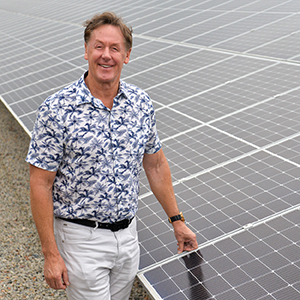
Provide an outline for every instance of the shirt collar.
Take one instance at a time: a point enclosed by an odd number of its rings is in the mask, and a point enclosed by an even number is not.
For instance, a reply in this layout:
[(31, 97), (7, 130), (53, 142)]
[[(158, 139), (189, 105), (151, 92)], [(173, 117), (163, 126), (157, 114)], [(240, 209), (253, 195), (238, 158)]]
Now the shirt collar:
[(122, 94), (128, 99), (129, 97), (127, 89), (127, 86), (125, 82), (121, 80), (120, 79), (119, 92), (117, 97), (121, 96)]

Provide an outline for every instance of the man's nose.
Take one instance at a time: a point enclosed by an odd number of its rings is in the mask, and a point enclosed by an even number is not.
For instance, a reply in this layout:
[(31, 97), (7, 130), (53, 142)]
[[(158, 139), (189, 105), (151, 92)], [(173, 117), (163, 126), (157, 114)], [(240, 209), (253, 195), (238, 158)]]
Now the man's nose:
[(105, 47), (103, 51), (102, 56), (104, 58), (110, 58), (111, 54), (110, 56), (110, 52), (109, 47)]

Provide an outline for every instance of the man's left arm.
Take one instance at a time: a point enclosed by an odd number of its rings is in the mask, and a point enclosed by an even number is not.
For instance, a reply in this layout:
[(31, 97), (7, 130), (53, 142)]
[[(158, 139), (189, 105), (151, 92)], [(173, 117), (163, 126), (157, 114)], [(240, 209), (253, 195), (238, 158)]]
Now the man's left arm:
[[(162, 206), (168, 217), (171, 217), (179, 214), (179, 211), (173, 188), (170, 169), (166, 158), (161, 148), (157, 153), (153, 154), (144, 154), (143, 162), (143, 166), (145, 170), (151, 189), (153, 193)], [(178, 253), (185, 251), (189, 251), (197, 249), (198, 247), (196, 236), (186, 225), (185, 223), (179, 220), (172, 223), (174, 229), (174, 233), (178, 243)]]

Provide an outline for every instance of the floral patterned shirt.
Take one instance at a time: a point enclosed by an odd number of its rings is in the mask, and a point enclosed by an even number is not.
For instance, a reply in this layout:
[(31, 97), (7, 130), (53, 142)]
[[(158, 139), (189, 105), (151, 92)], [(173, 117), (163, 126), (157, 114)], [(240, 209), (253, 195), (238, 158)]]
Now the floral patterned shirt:
[(114, 98), (113, 107), (110, 111), (100, 100), (92, 96), (84, 81), (87, 72), (76, 82), (58, 92), (46, 99), (39, 109), (26, 161), (35, 166), (45, 170), (57, 172), (54, 183), (53, 190), (54, 215), (60, 217), (86, 219), (111, 223), (133, 217), (137, 210), (139, 187), (139, 175), (141, 171), (144, 153), (153, 154), (160, 150), (161, 144), (157, 134), (154, 110), (149, 96), (142, 90), (121, 80), (118, 95)]

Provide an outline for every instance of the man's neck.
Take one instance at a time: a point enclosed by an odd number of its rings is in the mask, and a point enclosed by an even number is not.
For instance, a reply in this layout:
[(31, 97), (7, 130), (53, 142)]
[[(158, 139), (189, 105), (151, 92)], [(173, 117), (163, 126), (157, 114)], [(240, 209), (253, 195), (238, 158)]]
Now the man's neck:
[(92, 80), (91, 80), (89, 76), (85, 77), (85, 82), (91, 93), (94, 97), (102, 101), (102, 102), (107, 108), (112, 109), (113, 105), (113, 101), (114, 97), (118, 94), (119, 88), (119, 82), (117, 83), (109, 83), (111, 82), (106, 83), (102, 83), (100, 84)]

